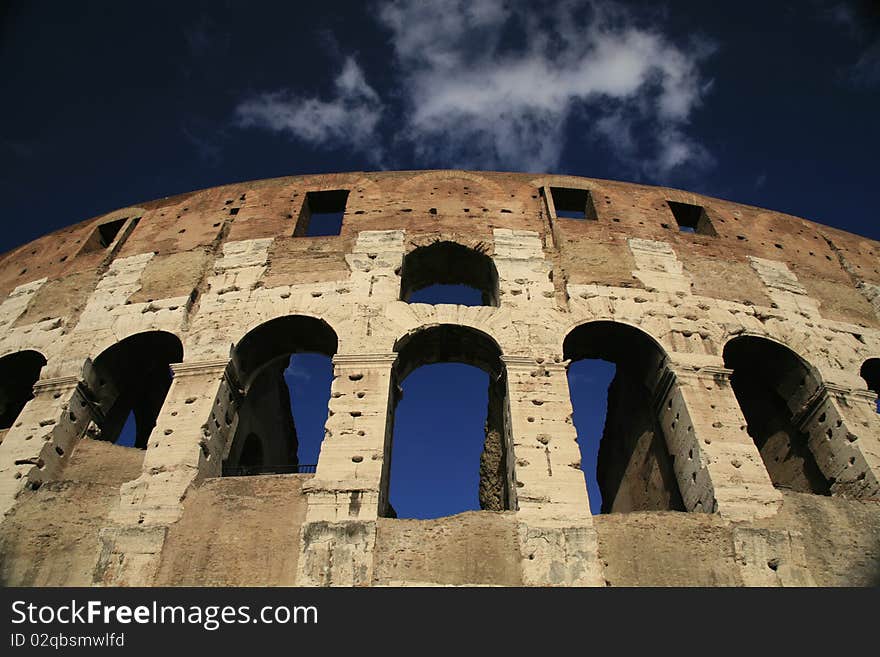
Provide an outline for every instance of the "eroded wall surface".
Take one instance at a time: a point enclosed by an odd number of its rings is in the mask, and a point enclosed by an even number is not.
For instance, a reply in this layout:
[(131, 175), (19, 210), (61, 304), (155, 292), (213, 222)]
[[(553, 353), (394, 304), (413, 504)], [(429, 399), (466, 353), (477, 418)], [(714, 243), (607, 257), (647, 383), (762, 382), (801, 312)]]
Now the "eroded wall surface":
[(302, 486), (309, 474), (211, 478), (191, 493), (185, 502), (183, 516), (170, 528), (155, 584), (169, 586), (293, 586), (296, 579), (300, 529), (305, 516), (306, 500), (302, 493)]
[[(47, 359), (28, 401), (0, 441), (0, 499), (3, 576), (6, 583), (396, 585), (406, 583), (536, 585), (717, 584), (865, 584), (875, 580), (880, 459), (880, 415), (859, 368), (880, 354), (880, 243), (791, 216), (677, 190), (573, 177), (454, 171), (421, 171), (302, 176), (229, 185), (124, 208), (53, 233), (0, 256), (0, 357), (31, 349)], [(505, 404), (494, 438), (505, 458), (491, 467), (508, 509), (424, 522), (386, 518), (390, 436), (401, 339), (437, 325), (465, 327), (486, 337), (501, 353)], [(649, 382), (650, 406), (672, 464), (641, 490), (636, 466), (625, 473), (626, 508), (668, 499), (657, 482), (674, 478), (683, 512), (649, 511), (591, 517), (573, 422), (563, 343), (572, 330), (595, 321), (637, 328), (664, 354), (660, 368)], [(231, 348), (262, 324), (289, 315), (323, 320), (336, 336), (332, 395), (315, 477), (221, 478), (221, 467), (236, 431), (241, 391), (229, 368)], [(773, 484), (734, 394), (723, 351), (731, 339), (764, 338), (793, 352), (810, 369), (809, 395), (791, 394), (792, 414), (829, 486), (830, 497), (790, 493)], [(97, 384), (87, 365), (125, 338), (160, 331), (178, 338), (184, 352), (145, 449), (123, 459), (89, 442), (101, 410), (88, 392)], [(400, 298), (406, 254), (439, 241), (454, 242), (489, 257), (497, 274), (494, 306), (408, 304)], [(293, 237), (307, 193), (342, 189), (349, 192), (339, 236)], [(590, 191), (597, 218), (576, 220), (556, 215), (553, 187)], [(668, 202), (700, 206), (712, 224), (711, 233), (681, 231)], [(251, 540), (236, 544), (227, 532), (237, 522), (253, 529)], [(677, 540), (695, 557), (675, 561)], [(631, 448), (648, 464), (646, 445)]]
[(0, 525), (0, 583), (4, 586), (88, 586), (92, 584), (99, 544), (99, 529), (108, 523), (111, 511), (119, 502), (121, 484), (139, 476), (144, 456), (141, 451), (85, 438), (79, 441), (61, 478), (34, 490), (23, 491), (16, 504)]

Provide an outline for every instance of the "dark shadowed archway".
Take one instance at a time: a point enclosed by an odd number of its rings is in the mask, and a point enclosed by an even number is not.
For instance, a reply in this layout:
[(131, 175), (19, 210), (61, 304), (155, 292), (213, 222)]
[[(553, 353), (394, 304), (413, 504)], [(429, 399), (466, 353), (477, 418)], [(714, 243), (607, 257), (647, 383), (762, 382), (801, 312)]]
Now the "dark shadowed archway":
[(0, 358), (0, 431), (10, 428), (13, 424), (24, 406), (33, 396), (33, 386), (39, 378), (40, 372), (46, 363), (46, 359), (41, 353), (31, 350), (25, 350), (10, 354)]
[(864, 379), (869, 390), (878, 395), (876, 406), (878, 413), (880, 413), (880, 358), (870, 358), (865, 361), (860, 369), (860, 376)]
[[(401, 300), (434, 303), (462, 303), (462, 287), (472, 289), (479, 295), (480, 303), (475, 305), (498, 306), (498, 274), (492, 258), (479, 251), (454, 242), (442, 241), (414, 249), (405, 256), (401, 273)], [(418, 292), (419, 299), (412, 298)]]
[(822, 388), (821, 380), (813, 368), (788, 347), (765, 338), (752, 336), (741, 336), (730, 340), (725, 346), (723, 354), (725, 366), (732, 370), (731, 385), (747, 423), (747, 430), (758, 448), (772, 482), (778, 487), (797, 491), (829, 495), (829, 482), (823, 474), (809, 445), (809, 431), (802, 424), (811, 418), (808, 412)]
[[(569, 384), (575, 423), (582, 455), (581, 464), (593, 499), (597, 490), (601, 496), (601, 513), (655, 510), (685, 510), (655, 403), (655, 392), (666, 361), (665, 353), (651, 337), (639, 329), (618, 322), (598, 321), (577, 326), (566, 336), (563, 346), (564, 357), (573, 362), (569, 367)], [(600, 405), (590, 402), (605, 395), (604, 384), (610, 377), (603, 421)], [(613, 364), (613, 371), (602, 365), (600, 361)]]
[[(233, 349), (230, 365), (227, 369), (227, 383), (235, 400), (227, 413), (227, 432), (223, 468), (224, 475), (240, 475), (299, 472), (305, 466), (314, 466), (322, 437), (330, 391), (331, 358), (337, 351), (338, 340), (335, 332), (325, 321), (308, 316), (294, 315), (273, 319), (249, 331)], [(303, 425), (301, 414), (296, 413), (297, 401), (309, 396), (309, 407), (303, 413), (322, 417), (305, 434), (297, 429)], [(296, 361), (306, 355), (318, 355), (317, 367), (327, 372), (320, 375), (321, 381), (311, 381), (314, 372), (305, 372)], [(313, 463), (302, 463), (300, 458), (306, 445)]]
[(94, 438), (144, 449), (171, 384), (172, 376), (170, 365), (183, 361), (183, 348), (179, 339), (173, 334), (161, 331), (151, 331), (133, 335), (107, 348), (90, 364), (84, 368), (85, 385), (89, 395), (96, 404), (93, 408), (93, 422), (98, 426)]

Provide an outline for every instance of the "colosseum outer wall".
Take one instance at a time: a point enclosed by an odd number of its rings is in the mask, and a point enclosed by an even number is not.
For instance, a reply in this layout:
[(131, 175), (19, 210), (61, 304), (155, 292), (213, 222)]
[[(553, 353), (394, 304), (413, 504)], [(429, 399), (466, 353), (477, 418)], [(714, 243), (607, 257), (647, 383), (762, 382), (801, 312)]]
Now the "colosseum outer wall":
[[(575, 177), (456, 171), (424, 171), (303, 176), (228, 185), (125, 208), (53, 233), (5, 254), (0, 262), (0, 358), (35, 351), (46, 360), (31, 395), (0, 442), (0, 576), (6, 585), (294, 584), (303, 586), (447, 584), (556, 585), (801, 585), (876, 584), (880, 579), (880, 417), (865, 364), (880, 357), (880, 243), (787, 215), (675, 190)], [(389, 518), (387, 488), (395, 390), (408, 368), (446, 356), (483, 366), (498, 381), (493, 492), (499, 508), (426, 521)], [(602, 337), (639, 334), (646, 350), (634, 380), (646, 390), (685, 511), (646, 511), (590, 515), (566, 374), (570, 359), (588, 356)], [(221, 478), (256, 359), (271, 340), (252, 339), (274, 325), (293, 350), (319, 350), (333, 356), (334, 375), (324, 439), (315, 473)], [(759, 451), (731, 383), (731, 343), (754, 338), (793, 369), (775, 388), (827, 487), (824, 496), (784, 485), (765, 464), (776, 446), (772, 435)], [(106, 354), (142, 335), (160, 336), (173, 374), (141, 451), (91, 439), (111, 422), (124, 371)], [(439, 243), (453, 243), (492, 262), (492, 306), (410, 304), (400, 298), (410, 253)], [(340, 235), (303, 236), (311, 201), (314, 212), (337, 190), (348, 190)], [(566, 218), (563, 206), (589, 191), (584, 219)], [(446, 330), (445, 353), (430, 354), (432, 329)], [(4, 371), (8, 387), (17, 383), (15, 368)], [(624, 476), (622, 487), (641, 484)]]

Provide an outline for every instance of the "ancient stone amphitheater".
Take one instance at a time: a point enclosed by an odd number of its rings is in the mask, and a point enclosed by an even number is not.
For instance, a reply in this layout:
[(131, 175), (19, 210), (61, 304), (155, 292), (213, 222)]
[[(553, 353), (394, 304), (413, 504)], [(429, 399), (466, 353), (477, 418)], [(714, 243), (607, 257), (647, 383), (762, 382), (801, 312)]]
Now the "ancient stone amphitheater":
[[(127, 207), (58, 231), (5, 254), (0, 265), (0, 437), (0, 577), (5, 585), (875, 585), (880, 583), (880, 281), (880, 243), (791, 216), (672, 189), (574, 177), (457, 171), (426, 171), (302, 176), (229, 185)], [(479, 494), (482, 510), (431, 520), (396, 519), (387, 499), (394, 412), (402, 380), (416, 367), (444, 360), (475, 364), (491, 375)], [(597, 475), (607, 513), (591, 516), (570, 401), (567, 366), (587, 357), (616, 363)], [(290, 355), (301, 351), (331, 355), (334, 372), (325, 432), (315, 473), (301, 472), (282, 372)], [(410, 294), (430, 284), (462, 283), (482, 291), (481, 306), (409, 303)], [(135, 446), (114, 445), (130, 412), (137, 419)], [(344, 211), (340, 230), (324, 222)]]

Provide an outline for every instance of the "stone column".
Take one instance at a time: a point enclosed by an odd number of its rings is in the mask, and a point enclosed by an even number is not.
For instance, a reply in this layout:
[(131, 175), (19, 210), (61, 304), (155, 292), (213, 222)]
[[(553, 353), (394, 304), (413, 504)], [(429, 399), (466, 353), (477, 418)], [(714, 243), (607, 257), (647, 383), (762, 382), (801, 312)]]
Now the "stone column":
[(20, 491), (27, 487), (36, 489), (44, 482), (56, 479), (60, 474), (77, 441), (84, 433), (91, 417), (88, 401), (79, 386), (79, 380), (76, 375), (38, 380), (34, 386), (34, 398), (27, 402), (0, 444), (0, 518), (11, 510)]
[(387, 487), (393, 424), (390, 417), (394, 410), (393, 367), (397, 353), (376, 354), (338, 354), (333, 358), (334, 370), (329, 411), (315, 477), (302, 486), (308, 502), (306, 520), (302, 528), (301, 553), (299, 561), (298, 584), (312, 586), (340, 586), (369, 585), (372, 579), (372, 563), (376, 532), (376, 519), (387, 507)]
[(832, 494), (857, 498), (874, 498), (880, 493), (880, 416), (876, 411), (876, 394), (866, 390), (856, 390), (824, 382), (799, 416), (794, 419), (794, 423), (808, 438), (808, 444), (820, 469), (829, 482)]
[(781, 503), (781, 495), (773, 486), (757, 448), (746, 430), (746, 423), (730, 384), (731, 370), (719, 367), (705, 366), (698, 369), (668, 363), (658, 382), (655, 398), (659, 421), (665, 436), (684, 503), (688, 511), (717, 512), (730, 520), (750, 520), (774, 515)]
[(597, 536), (593, 524), (574, 426), (565, 363), (556, 363), (549, 359), (540, 363), (530, 357), (502, 356), (507, 372), (514, 488), (511, 495), (516, 505), (524, 584), (541, 586), (554, 585), (590, 586), (605, 584), (598, 556)]
[(183, 512), (183, 499), (188, 489), (204, 477), (220, 475), (225, 444), (234, 434), (236, 392), (232, 391), (224, 375), (228, 361), (224, 359), (171, 365), (174, 378), (149, 439), (141, 476), (122, 485), (119, 507), (111, 514), (111, 525), (101, 530), (102, 547), (94, 575), (94, 584), (149, 586), (157, 572), (168, 527), (179, 519)]

